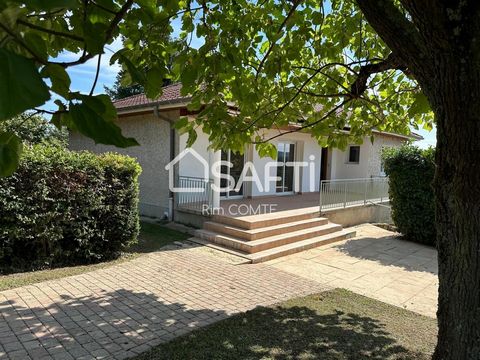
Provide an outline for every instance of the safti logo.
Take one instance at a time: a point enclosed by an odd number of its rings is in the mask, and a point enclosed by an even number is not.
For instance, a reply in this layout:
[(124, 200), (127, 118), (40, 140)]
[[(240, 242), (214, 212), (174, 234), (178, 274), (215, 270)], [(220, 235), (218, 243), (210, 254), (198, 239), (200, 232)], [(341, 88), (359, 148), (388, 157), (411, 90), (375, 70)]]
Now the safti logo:
[(187, 148), (180, 153), (170, 162), (164, 167), (169, 173), (169, 187), (170, 191), (175, 192), (185, 192), (194, 193), (203, 192), (204, 190), (200, 188), (189, 188), (175, 187), (174, 174), (174, 166), (183, 158), (187, 155), (190, 154), (196, 158), (201, 164), (203, 169), (203, 178), (208, 180), (209, 176), (209, 165), (207, 161), (197, 152), (191, 148)]
[(250, 161), (245, 162), (240, 175), (237, 181), (231, 176), (222, 172), (222, 166), (231, 168), (235, 165), (231, 162), (222, 160), (214, 162), (210, 165), (206, 159), (201, 156), (198, 152), (191, 148), (187, 148), (180, 153), (169, 163), (164, 167), (169, 173), (169, 188), (171, 192), (194, 193), (204, 192), (204, 189), (192, 187), (176, 187), (174, 179), (174, 167), (178, 163), (186, 156), (190, 154), (201, 164), (202, 172), (198, 177), (208, 181), (211, 173), (214, 178), (225, 179), (226, 186), (221, 187), (214, 183), (210, 184), (212, 190), (217, 192), (240, 191), (244, 182), (252, 182), (260, 193), (270, 193), (277, 182), (282, 180), (282, 177), (270, 174), (278, 172), (279, 167), (289, 168), (293, 168), (292, 189), (296, 192), (300, 191), (300, 176), (298, 176), (302, 168), (308, 167), (309, 178), (308, 183), (309, 187), (308, 191), (315, 192), (315, 156), (310, 154), (309, 161), (298, 161), (288, 162), (268, 161), (263, 167), (263, 179), (261, 179), (254, 163)]

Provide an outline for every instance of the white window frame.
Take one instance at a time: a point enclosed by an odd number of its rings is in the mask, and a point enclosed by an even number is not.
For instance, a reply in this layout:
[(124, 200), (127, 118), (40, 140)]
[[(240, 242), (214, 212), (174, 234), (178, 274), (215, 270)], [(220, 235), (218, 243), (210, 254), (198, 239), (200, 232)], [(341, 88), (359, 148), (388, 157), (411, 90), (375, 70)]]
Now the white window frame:
[[(349, 164), (353, 164), (357, 165), (360, 164), (361, 146), (359, 145), (349, 145), (348, 148), (348, 150), (346, 154), (346, 163)], [(359, 161), (355, 162), (350, 161), (350, 152), (352, 147), (357, 147), (358, 149), (358, 160)]]

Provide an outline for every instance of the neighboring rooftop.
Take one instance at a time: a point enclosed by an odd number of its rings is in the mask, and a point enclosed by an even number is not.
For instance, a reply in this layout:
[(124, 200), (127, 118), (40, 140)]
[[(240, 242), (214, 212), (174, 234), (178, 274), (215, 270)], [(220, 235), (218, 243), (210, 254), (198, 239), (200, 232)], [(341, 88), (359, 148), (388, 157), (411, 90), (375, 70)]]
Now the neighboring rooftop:
[(119, 110), (124, 110), (136, 108), (147, 107), (151, 105), (166, 103), (173, 103), (180, 102), (183, 100), (189, 99), (191, 97), (181, 95), (181, 87), (182, 87), (180, 83), (176, 83), (163, 87), (163, 91), (161, 96), (155, 99), (148, 99), (145, 94), (140, 94), (134, 95), (121, 99), (117, 100), (113, 102), (114, 106)]

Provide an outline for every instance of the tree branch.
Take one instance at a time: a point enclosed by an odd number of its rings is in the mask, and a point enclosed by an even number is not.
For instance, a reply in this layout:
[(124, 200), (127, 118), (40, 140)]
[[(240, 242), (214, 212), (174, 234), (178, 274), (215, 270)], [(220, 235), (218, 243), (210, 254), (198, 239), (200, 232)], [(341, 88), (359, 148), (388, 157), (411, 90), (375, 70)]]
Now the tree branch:
[(367, 89), (367, 84), (369, 77), (373, 74), (383, 72), (389, 70), (400, 70), (405, 72), (407, 69), (405, 65), (398, 57), (391, 53), (386, 59), (380, 62), (364, 65), (360, 67), (357, 78), (351, 87), (350, 91), (351, 97), (357, 98), (361, 96)]
[(269, 142), (274, 139), (282, 136), (286, 134), (298, 132), (303, 130), (314, 126), (323, 121), (335, 113), (351, 100), (352, 99), (346, 99), (326, 113), (326, 114), (319, 119), (315, 121), (299, 127), (297, 129), (291, 130), (286, 131), (268, 138), (259, 142), (251, 142), (254, 144)]
[(36, 52), (29, 48), (29, 46), (14, 32), (9, 28), (0, 22), (0, 28), (1, 28), (15, 41), (21, 46), (28, 52), (31, 54), (34, 60), (41, 64), (46, 65), (48, 62), (36, 54)]
[[(301, 1), (302, 0), (295, 0), (290, 10), (281, 24), (277, 31), (278, 35), (283, 29), (289, 19), (293, 14), (298, 6), (300, 5)], [(273, 49), (274, 45), (275, 46), (276, 42), (273, 42), (269, 47), (263, 58), (261, 60), (258, 66), (258, 69), (256, 77), (258, 78), (259, 72), (262, 68), (265, 62)]]
[(97, 2), (92, 0), (91, 3), (101, 9), (104, 10), (104, 11), (114, 15), (116, 14), (116, 11), (110, 9), (102, 5)]
[(93, 94), (98, 80), (99, 74), (100, 69), (101, 61), (102, 54), (99, 54), (98, 57), (96, 71), (95, 77), (90, 91), (89, 96), (92, 96)]
[(46, 33), (53, 35), (64, 37), (77, 41), (83, 42), (84, 40), (82, 37), (72, 34), (61, 32), (51, 29), (44, 28), (40, 26), (33, 24), (30, 23), (20, 19), (19, 20), (18, 18), (17, 23), (30, 28), (33, 29)]
[[(120, 10), (115, 15), (105, 33), (104, 39), (108, 44), (108, 41), (112, 39), (113, 33), (115, 29), (123, 18), (127, 12), (132, 6), (135, 0), (127, 0)], [(95, 56), (95, 54), (88, 53), (84, 52), (80, 57), (80, 58), (74, 61), (70, 62), (61, 62), (55, 63), (62, 66), (66, 68), (72, 66), (82, 64), (89, 60)]]
[(395, 55), (407, 65), (409, 69), (423, 69), (429, 56), (426, 46), (416, 27), (396, 5), (393, 0), (356, 0), (357, 4), (367, 20), (374, 29)]

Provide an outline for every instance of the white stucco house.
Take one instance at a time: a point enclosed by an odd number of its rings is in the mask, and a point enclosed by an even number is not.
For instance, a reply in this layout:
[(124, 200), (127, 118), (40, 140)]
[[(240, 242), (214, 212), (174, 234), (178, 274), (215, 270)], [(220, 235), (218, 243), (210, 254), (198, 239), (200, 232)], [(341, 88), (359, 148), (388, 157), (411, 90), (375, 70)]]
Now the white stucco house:
[[(200, 130), (191, 151), (184, 153), (188, 135), (181, 135), (171, 126), (182, 116), (196, 116), (188, 113), (187, 108), (190, 99), (180, 94), (181, 84), (174, 84), (164, 88), (162, 96), (154, 100), (147, 99), (145, 95), (136, 95), (114, 102), (118, 112), (118, 124), (122, 129), (124, 135), (135, 138), (142, 146), (120, 149), (103, 145), (95, 145), (93, 141), (77, 133), (70, 133), (69, 145), (72, 150), (90, 150), (96, 152), (114, 151), (132, 156), (138, 159), (143, 171), (140, 177), (140, 212), (144, 215), (160, 218), (164, 217), (179, 218), (182, 212), (196, 209), (178, 206), (194, 202), (203, 196), (203, 201), (210, 201), (217, 205), (223, 201), (240, 201), (244, 199), (258, 199), (262, 197), (278, 197), (287, 195), (318, 194), (321, 180), (347, 179), (379, 177), (383, 175), (380, 154), (383, 147), (399, 146), (407, 141), (417, 140), (422, 138), (413, 133), (408, 136), (375, 131), (373, 145), (368, 138), (360, 145), (351, 144), (345, 151), (320, 147), (315, 139), (305, 133), (290, 133), (273, 139), (278, 151), (278, 159), (261, 158), (253, 147), (249, 145), (241, 156), (227, 150), (214, 152), (208, 149), (208, 136)], [(254, 182), (246, 182), (237, 190), (189, 195), (180, 193), (172, 193), (169, 188), (169, 170), (174, 171), (173, 180), (178, 187), (207, 187), (212, 183), (222, 183), (218, 176), (211, 171), (205, 171), (205, 163), (211, 164), (219, 160), (231, 161), (233, 167), (222, 166), (221, 172), (238, 180), (247, 162), (253, 164), (259, 178), (271, 182), (265, 186), (260, 186)], [(293, 161), (306, 162), (304, 167), (293, 167), (288, 164)], [(266, 130), (269, 135), (277, 135), (279, 130)], [(272, 161), (276, 162), (274, 167), (266, 165)], [(199, 161), (198, 154), (203, 158), (205, 162)], [(170, 167), (167, 165), (174, 160)]]

